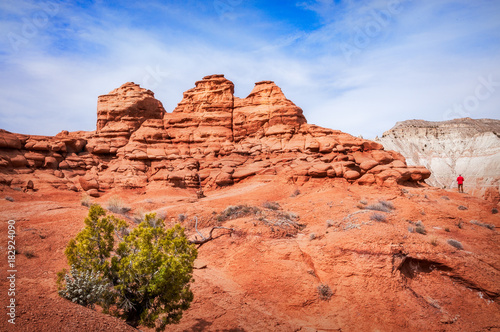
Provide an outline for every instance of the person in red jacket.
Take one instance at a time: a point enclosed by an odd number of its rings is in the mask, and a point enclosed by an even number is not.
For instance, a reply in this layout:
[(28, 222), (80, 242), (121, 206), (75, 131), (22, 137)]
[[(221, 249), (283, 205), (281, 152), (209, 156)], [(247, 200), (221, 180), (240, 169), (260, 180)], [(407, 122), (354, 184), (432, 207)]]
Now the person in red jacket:
[(458, 189), (459, 193), (463, 193), (463, 185), (464, 179), (461, 175), (460, 173), (458, 177), (457, 176)]

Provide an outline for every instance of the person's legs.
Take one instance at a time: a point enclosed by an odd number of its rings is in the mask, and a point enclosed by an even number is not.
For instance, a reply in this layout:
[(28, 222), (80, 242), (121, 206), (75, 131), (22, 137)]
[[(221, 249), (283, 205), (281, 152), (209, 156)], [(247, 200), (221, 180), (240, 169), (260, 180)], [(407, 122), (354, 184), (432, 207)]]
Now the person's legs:
[(459, 184), (458, 187), (458, 189), (459, 193), (463, 193), (463, 184)]

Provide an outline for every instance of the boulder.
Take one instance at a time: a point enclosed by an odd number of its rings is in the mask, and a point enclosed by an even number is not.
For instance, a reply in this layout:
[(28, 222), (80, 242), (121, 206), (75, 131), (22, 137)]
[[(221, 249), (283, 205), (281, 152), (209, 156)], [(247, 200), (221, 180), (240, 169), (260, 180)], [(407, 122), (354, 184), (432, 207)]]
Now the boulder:
[(0, 148), (15, 149), (21, 149), (22, 145), (20, 139), (14, 134), (2, 129), (0, 129)]

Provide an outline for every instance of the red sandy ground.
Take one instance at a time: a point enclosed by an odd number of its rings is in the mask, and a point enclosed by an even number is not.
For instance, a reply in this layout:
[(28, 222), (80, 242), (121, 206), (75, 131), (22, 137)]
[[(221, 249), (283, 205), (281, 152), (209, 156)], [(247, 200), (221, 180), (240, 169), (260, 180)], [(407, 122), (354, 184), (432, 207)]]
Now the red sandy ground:
[[(255, 177), (236, 185), (206, 193), (208, 197), (198, 200), (193, 190), (162, 188), (137, 191), (111, 191), (94, 201), (105, 206), (110, 197), (117, 194), (132, 210), (128, 216), (139, 210), (165, 212), (167, 225), (175, 223), (181, 213), (187, 216), (183, 224), (191, 238), (195, 237), (194, 217), (199, 216), (201, 232), (208, 233), (212, 225), (220, 225), (237, 229), (232, 235), (223, 235), (201, 246), (195, 266), (193, 289), (196, 298), (179, 324), (167, 327), (168, 331), (500, 331), (500, 253), (499, 240), (500, 214), (492, 214), (493, 205), (470, 195), (428, 187), (420, 188), (402, 187), (386, 188), (349, 185), (342, 180), (312, 180), (300, 187), (277, 179)], [(0, 270), (1, 331), (130, 331), (135, 330), (118, 319), (64, 300), (57, 295), (56, 272), (67, 267), (64, 252), (67, 242), (81, 230), (88, 209), (80, 204), (81, 193), (41, 190), (24, 194), (7, 188), (0, 195), (0, 247), (2, 251)], [(244, 204), (259, 207), (272, 219), (272, 211), (261, 206), (267, 201), (279, 203), (283, 211), (295, 212), (306, 227), (300, 231), (267, 224), (254, 215), (221, 222), (215, 217), (228, 206)], [(15, 327), (7, 322), (5, 307), (8, 303), (7, 262), (7, 222), (10, 218), (16, 221), (16, 309)], [(396, 209), (386, 214), (387, 222), (370, 221), (370, 217), (375, 211), (360, 210), (361, 202), (374, 203), (388, 199)], [(317, 286), (327, 284), (334, 293), (328, 301), (320, 299)], [(425, 235), (408, 231), (420, 219), (427, 231)], [(464, 251), (447, 244), (447, 239), (454, 239), (463, 243)], [(471, 219), (497, 226), (493, 230), (470, 223)], [(398, 269), (405, 255), (410, 258)], [(214, 235), (225, 234), (223, 230), (215, 230)], [(6, 195), (12, 197), (14, 202), (5, 200)], [(459, 205), (465, 206), (468, 210), (458, 210)], [(29, 259), (25, 252), (36, 255)], [(292, 195), (298, 188), (300, 195)]]

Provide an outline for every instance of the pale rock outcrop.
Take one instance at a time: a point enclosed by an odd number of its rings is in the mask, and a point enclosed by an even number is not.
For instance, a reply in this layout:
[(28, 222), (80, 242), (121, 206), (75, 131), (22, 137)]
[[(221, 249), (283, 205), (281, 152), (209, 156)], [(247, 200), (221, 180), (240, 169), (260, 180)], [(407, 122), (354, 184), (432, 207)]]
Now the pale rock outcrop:
[[(461, 173), (465, 179), (465, 191), (497, 203), (500, 201), (500, 120), (463, 118), (440, 122), (432, 122), (420, 120), (411, 120), (397, 123), (392, 129), (384, 133), (382, 137), (377, 139), (387, 149), (398, 151), (405, 157), (408, 165), (423, 165), (433, 173), (426, 182), (434, 186), (448, 188), (456, 188), (456, 178)], [(412, 178), (418, 178), (419, 174), (411, 174)]]

